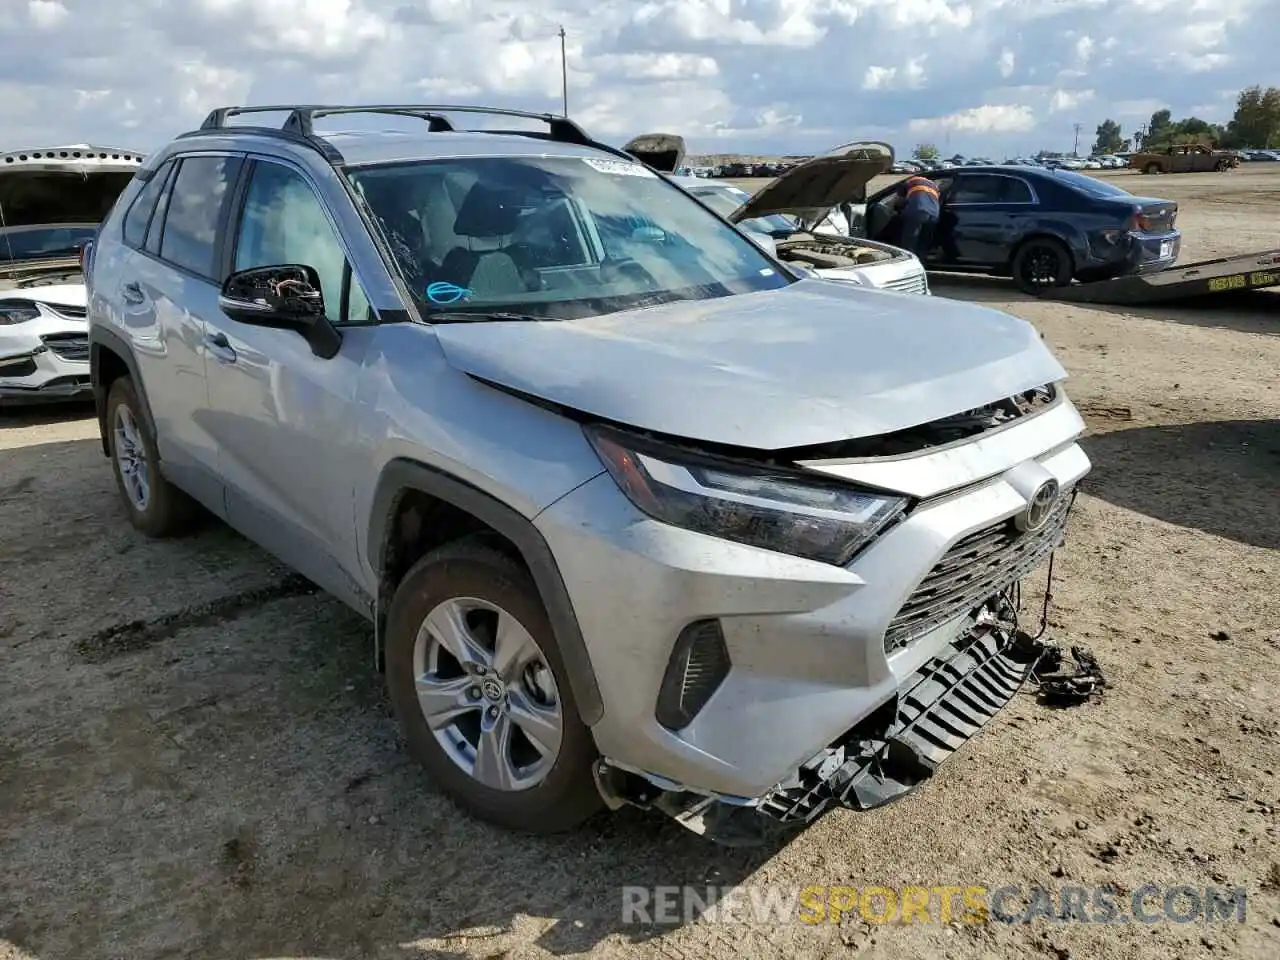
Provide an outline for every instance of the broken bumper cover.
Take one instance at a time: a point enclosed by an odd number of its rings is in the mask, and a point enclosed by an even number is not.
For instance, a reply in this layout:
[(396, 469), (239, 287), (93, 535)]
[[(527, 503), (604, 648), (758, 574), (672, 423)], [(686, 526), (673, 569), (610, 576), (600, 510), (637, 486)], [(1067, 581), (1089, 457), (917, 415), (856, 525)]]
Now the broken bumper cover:
[[(662, 791), (651, 777), (638, 789), (636, 776), (602, 767), (603, 791), (617, 796), (630, 792), (628, 802), (663, 811), (694, 832), (724, 845), (749, 845), (767, 842), (809, 825), (835, 806), (867, 811), (901, 798), (925, 781), (1014, 698), (1030, 675), (1043, 647), (1009, 624), (986, 613), (972, 619), (970, 627), (909, 676), (896, 696), (761, 797), (752, 799), (697, 795), (675, 789)], [(618, 778), (632, 776), (629, 792)]]
[(39, 403), (60, 400), (88, 399), (92, 396), (87, 334), (76, 331), (54, 333), (35, 339), (35, 343), (22, 343), (20, 349), (10, 349), (4, 337), (0, 337), (0, 346), (5, 348), (0, 354), (0, 403)]

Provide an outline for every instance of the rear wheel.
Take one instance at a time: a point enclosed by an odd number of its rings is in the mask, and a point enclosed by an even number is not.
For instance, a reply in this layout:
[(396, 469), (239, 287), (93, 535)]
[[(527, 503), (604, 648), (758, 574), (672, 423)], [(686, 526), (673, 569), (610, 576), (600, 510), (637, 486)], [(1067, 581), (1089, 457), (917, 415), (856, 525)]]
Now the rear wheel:
[(198, 516), (196, 505), (180, 490), (164, 478), (160, 470), (156, 441), (147, 428), (143, 410), (132, 382), (125, 376), (113, 381), (108, 394), (106, 417), (110, 455), (118, 489), (132, 525), (148, 536), (158, 538), (174, 536), (190, 531)]
[(469, 539), (441, 547), (414, 565), (397, 589), (387, 618), (386, 675), (391, 700), (412, 754), (449, 796), (478, 817), (507, 828), (537, 833), (553, 833), (575, 828), (603, 806), (592, 772), (597, 755), (591, 735), (579, 716), (550, 622), (532, 578), (520, 564), (480, 539)]
[(1145, 174), (1156, 174), (1160, 173), (1160, 165), (1154, 162), (1152, 162), (1147, 164), (1143, 171)]
[(1052, 238), (1042, 237), (1028, 240), (1017, 250), (1012, 263), (1012, 272), (1014, 280), (1023, 291), (1034, 295), (1038, 295), (1053, 288), (1069, 285), (1073, 275), (1073, 264), (1071, 255), (1064, 243)]

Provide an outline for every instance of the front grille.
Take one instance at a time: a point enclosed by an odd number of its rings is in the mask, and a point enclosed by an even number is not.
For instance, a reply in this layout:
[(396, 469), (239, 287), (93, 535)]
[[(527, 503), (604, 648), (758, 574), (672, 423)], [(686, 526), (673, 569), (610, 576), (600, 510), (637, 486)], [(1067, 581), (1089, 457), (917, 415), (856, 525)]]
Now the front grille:
[(882, 289), (898, 292), (913, 294), (924, 294), (926, 290), (926, 276), (922, 271), (917, 274), (899, 278), (883, 284)]
[(41, 339), (51, 352), (63, 359), (74, 361), (89, 361), (89, 346), (87, 334), (77, 333), (58, 333), (42, 336)]
[(911, 595), (890, 624), (883, 639), (886, 654), (899, 649), (938, 626), (975, 609), (1028, 574), (1064, 540), (1067, 519), (1074, 499), (1074, 491), (1067, 491), (1041, 528), (1030, 532), (1019, 531), (1010, 520), (989, 526), (960, 540), (944, 555)]
[(83, 319), (87, 318), (87, 307), (78, 305), (58, 304), (46, 304), (50, 309), (63, 316), (72, 318)]

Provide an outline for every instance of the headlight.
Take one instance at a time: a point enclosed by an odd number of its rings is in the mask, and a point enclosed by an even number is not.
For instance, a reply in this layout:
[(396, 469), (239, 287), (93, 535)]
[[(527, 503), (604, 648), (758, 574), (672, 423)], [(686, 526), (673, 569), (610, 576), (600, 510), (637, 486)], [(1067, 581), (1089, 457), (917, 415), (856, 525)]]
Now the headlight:
[(614, 481), (637, 508), (661, 522), (733, 541), (842, 566), (905, 510), (907, 498), (854, 489), (847, 485), (810, 478), (784, 469), (755, 468), (660, 446), (618, 431), (587, 427), (586, 434)]
[(8, 305), (0, 304), (0, 325), (9, 325), (16, 324), (39, 318), (42, 314), (37, 307), (24, 304), (20, 305), (12, 304)]

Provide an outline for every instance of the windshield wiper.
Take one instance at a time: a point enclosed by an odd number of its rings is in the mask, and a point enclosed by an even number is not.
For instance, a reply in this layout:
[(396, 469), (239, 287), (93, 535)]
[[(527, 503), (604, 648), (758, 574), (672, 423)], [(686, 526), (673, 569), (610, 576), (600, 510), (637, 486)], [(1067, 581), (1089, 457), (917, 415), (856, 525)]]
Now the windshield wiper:
[(505, 312), (434, 312), (427, 314), (426, 319), (428, 323), (457, 323), (514, 321), (537, 322), (554, 319), (525, 314)]

